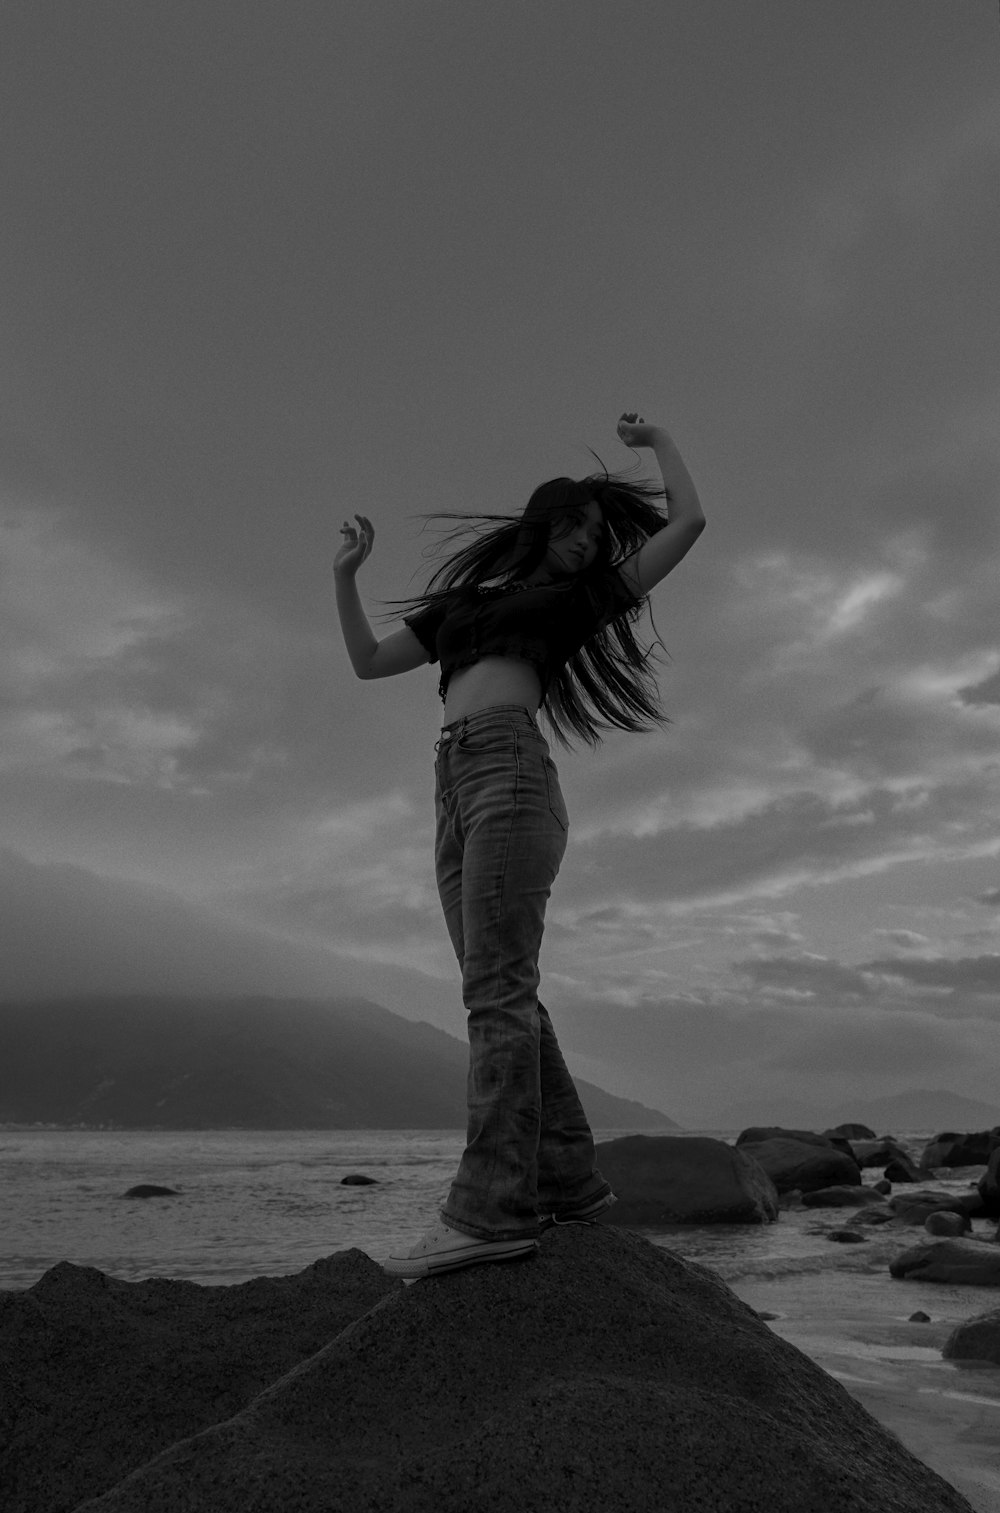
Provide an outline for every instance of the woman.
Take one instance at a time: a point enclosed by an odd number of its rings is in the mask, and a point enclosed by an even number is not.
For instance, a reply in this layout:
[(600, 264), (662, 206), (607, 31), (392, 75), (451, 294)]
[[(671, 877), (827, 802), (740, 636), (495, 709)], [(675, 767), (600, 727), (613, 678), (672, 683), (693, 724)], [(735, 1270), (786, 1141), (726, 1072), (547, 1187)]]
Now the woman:
[(375, 540), (370, 520), (357, 515), (333, 564), (339, 616), (352, 668), (363, 679), (388, 677), (440, 659), (445, 722), (436, 751), (436, 874), (446, 921), (462, 972), (470, 1042), (467, 1145), (440, 1218), (409, 1254), (383, 1263), (391, 1275), (414, 1278), (478, 1263), (527, 1257), (537, 1251), (539, 1230), (552, 1222), (593, 1222), (615, 1199), (596, 1167), (592, 1134), (537, 990), (545, 906), (566, 845), (568, 821), (554, 763), (534, 717), (541, 706), (562, 743), (567, 729), (596, 745), (602, 725), (637, 731), (660, 719), (648, 661), (631, 632), (642, 598), (685, 557), (706, 523), (694, 485), (669, 433), (627, 413), (616, 428), (627, 446), (652, 449), (662, 474), (662, 488), (599, 473), (582, 480), (556, 479), (536, 490), (520, 518), (479, 516), (490, 528), (444, 563), (402, 628), (378, 642), (361, 607), (355, 579)]

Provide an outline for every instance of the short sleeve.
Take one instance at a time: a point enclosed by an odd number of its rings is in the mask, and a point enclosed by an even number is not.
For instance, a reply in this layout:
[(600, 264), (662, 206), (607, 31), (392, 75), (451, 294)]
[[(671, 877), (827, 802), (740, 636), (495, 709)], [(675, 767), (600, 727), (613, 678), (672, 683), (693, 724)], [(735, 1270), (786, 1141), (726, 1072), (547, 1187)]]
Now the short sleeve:
[(437, 634), (446, 616), (447, 606), (443, 603), (435, 603), (404, 617), (403, 623), (413, 632), (428, 655), (431, 663), (438, 661), (438, 653), (436, 643)]

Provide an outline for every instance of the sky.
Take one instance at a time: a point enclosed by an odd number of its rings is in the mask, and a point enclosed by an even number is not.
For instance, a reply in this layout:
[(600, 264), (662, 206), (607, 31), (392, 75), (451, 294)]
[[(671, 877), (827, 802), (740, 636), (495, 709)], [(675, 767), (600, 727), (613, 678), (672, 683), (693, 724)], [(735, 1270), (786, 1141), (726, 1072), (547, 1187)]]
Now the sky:
[(429, 510), (518, 511), (543, 479), (633, 461), (614, 433), (623, 410), (669, 427), (697, 484), (709, 525), (693, 552), (650, 596), (666, 726), (555, 754), (571, 818), (570, 844), (549, 905), (541, 990), (575, 1073), (697, 1126), (726, 1108), (829, 1107), (912, 1088), (945, 1088), (995, 1104), (1000, 1068), (1000, 621), (997, 614), (999, 20), (993, 0), (438, 0), (173, 0), (170, 5), (32, 0), (0, 15), (0, 376), (0, 919), (0, 1001), (83, 993), (362, 995), (463, 1036), (465, 1011), (433, 877), (433, 746), (442, 719), (434, 667), (371, 683), (354, 678), (337, 628), (331, 568), (345, 517), (371, 515), (377, 543), (358, 581), (379, 635), (393, 630), (388, 601), (420, 592), (436, 562)]

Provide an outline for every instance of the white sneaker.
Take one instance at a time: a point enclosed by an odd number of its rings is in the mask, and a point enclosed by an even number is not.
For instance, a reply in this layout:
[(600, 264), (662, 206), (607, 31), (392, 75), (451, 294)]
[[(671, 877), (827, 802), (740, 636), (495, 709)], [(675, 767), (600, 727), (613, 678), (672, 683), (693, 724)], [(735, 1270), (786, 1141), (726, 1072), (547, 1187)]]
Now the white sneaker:
[(403, 1278), (418, 1278), (442, 1273), (475, 1264), (526, 1258), (537, 1253), (539, 1247), (536, 1238), (511, 1240), (483, 1241), (455, 1230), (439, 1221), (413, 1248), (406, 1257), (391, 1256), (381, 1265), (387, 1274)]

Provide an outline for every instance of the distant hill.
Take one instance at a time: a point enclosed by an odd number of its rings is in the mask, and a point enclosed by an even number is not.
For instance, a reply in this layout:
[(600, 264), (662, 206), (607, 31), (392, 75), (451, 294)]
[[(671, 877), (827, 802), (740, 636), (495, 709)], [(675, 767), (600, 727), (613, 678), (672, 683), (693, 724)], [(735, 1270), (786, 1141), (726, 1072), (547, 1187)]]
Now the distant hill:
[(1000, 1124), (1000, 1108), (945, 1090), (918, 1089), (878, 1099), (861, 1100), (844, 1105), (832, 1114), (831, 1125), (849, 1121), (863, 1122), (878, 1133), (905, 1131), (970, 1131), (988, 1129)]
[[(465, 1042), (425, 1023), (407, 1020), (363, 999), (316, 1001), (251, 998), (204, 1001), (181, 998), (118, 998), (0, 1005), (0, 1123), (125, 1128), (210, 1129), (465, 1128), (465, 1086), (468, 1051)], [(581, 1098), (594, 1129), (678, 1129), (666, 1115), (577, 1080)]]
[(883, 1097), (852, 1100), (832, 1110), (820, 1110), (804, 1103), (764, 1099), (733, 1106), (719, 1111), (717, 1123), (703, 1125), (707, 1128), (740, 1130), (749, 1126), (774, 1124), (786, 1127), (820, 1131), (848, 1122), (864, 1123), (878, 1133), (965, 1131), (988, 1129), (1000, 1124), (1000, 1108), (945, 1090), (917, 1089)]

